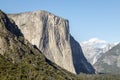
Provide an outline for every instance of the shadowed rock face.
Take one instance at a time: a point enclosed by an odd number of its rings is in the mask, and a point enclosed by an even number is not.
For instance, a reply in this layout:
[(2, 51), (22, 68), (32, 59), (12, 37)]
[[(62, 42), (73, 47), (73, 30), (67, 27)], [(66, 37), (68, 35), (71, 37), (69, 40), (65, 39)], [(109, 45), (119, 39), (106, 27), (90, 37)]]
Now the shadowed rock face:
[(72, 52), (73, 62), (75, 69), (76, 73), (79, 74), (80, 72), (87, 73), (85, 72), (90, 73), (94, 73), (95, 70), (94, 69), (91, 64), (87, 61), (83, 54), (81, 47), (77, 41), (76, 42), (72, 36), (70, 36), (70, 40), (71, 48)]
[[(10, 32), (18, 37), (19, 36), (23, 36), (23, 35), (20, 30), (20, 28), (19, 30), (16, 24), (15, 24), (13, 20), (8, 18), (7, 15), (0, 10), (0, 32), (3, 33), (1, 32), (6, 33), (5, 29), (6, 30), (10, 31)], [(14, 25), (14, 26), (13, 27), (13, 25)]]
[(54, 15), (45, 11), (37, 11), (33, 12), (29, 12), (18, 14), (9, 14), (8, 16), (13, 19), (21, 30), (27, 40), (31, 42), (32, 44), (37, 46), (44, 54), (46, 57), (60, 66), (73, 73), (78, 73), (82, 72), (87, 73), (94, 73), (94, 70), (84, 57), (84, 56), (80, 47), (77, 43), (72, 37), (69, 32), (69, 25), (68, 20), (66, 20), (57, 16)]

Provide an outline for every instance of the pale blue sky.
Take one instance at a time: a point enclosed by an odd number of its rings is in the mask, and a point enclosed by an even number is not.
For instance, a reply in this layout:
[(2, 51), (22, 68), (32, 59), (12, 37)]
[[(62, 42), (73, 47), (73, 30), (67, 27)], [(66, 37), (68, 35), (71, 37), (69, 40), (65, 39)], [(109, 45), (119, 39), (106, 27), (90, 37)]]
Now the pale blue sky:
[(96, 37), (110, 42), (116, 42), (120, 41), (120, 0), (0, 0), (0, 9), (1, 9), (7, 13), (17, 13), (27, 11), (44, 10), (48, 11), (52, 13), (67, 19), (69, 20), (70, 27), (70, 31), (71, 33), (77, 41), (84, 41), (89, 39), (92, 38)]

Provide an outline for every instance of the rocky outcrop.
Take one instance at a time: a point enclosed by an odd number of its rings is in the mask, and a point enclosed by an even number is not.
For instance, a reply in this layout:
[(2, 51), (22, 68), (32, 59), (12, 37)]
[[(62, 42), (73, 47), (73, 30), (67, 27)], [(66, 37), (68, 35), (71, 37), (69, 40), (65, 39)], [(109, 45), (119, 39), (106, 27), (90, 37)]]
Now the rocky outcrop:
[(116, 74), (120, 74), (120, 44), (119, 44), (115, 46), (111, 49), (102, 55), (94, 65), (95, 68), (97, 72), (102, 73)]
[(69, 25), (68, 20), (66, 20), (60, 17), (54, 15), (48, 12), (44, 11), (36, 11), (34, 12), (29, 12), (17, 14), (9, 14), (8, 16), (13, 19), (21, 30), (27, 40), (32, 43), (32, 44), (37, 46), (44, 54), (48, 59), (54, 62), (60, 66), (73, 73), (78, 73), (82, 72), (87, 73), (94, 73), (94, 69), (92, 67), (87, 61), (86, 59), (85, 59), (79, 44), (73, 39), (69, 32)]

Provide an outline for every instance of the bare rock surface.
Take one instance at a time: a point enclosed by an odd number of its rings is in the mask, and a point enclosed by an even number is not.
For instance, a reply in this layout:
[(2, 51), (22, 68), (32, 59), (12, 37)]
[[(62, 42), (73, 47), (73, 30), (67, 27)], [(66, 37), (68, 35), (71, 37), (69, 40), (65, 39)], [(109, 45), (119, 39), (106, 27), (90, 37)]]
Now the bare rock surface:
[(88, 63), (83, 54), (80, 46), (79, 43), (77, 43), (70, 34), (69, 31), (69, 24), (68, 20), (62, 18), (54, 15), (54, 14), (44, 11), (35, 11), (33, 12), (28, 12), (16, 14), (8, 14), (9, 17), (13, 19), (20, 29), (24, 35), (25, 38), (34, 45), (36, 45), (44, 54), (48, 59), (54, 62), (65, 69), (73, 73), (78, 73), (82, 72), (87, 73), (94, 73), (94, 70), (92, 66)]

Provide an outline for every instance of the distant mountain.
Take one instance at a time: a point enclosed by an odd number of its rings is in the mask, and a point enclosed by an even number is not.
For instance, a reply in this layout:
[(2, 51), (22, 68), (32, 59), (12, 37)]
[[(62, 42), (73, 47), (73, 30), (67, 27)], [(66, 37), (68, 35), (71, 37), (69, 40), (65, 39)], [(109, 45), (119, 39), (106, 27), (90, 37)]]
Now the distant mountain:
[(95, 69), (96, 67), (97, 72), (101, 73), (105, 73), (116, 74), (120, 74), (120, 44), (117, 45), (113, 47), (113, 48), (109, 50), (100, 57), (94, 65)]
[(87, 41), (82, 42), (80, 43), (83, 50), (83, 52), (85, 56), (92, 65), (96, 63), (99, 58), (106, 52), (116, 45), (118, 43), (109, 43), (104, 40), (101, 40), (97, 38), (93, 38)]
[(49, 12), (45, 11), (35, 11), (33, 12), (28, 12), (16, 14), (8, 14), (9, 17), (12, 18), (20, 29), (23, 34), (28, 41), (34, 45), (36, 45), (39, 49), (39, 50), (43, 52), (46, 57), (53, 62), (54, 62), (58, 65), (67, 70), (73, 73), (78, 73), (76, 74), (83, 73), (94, 73), (95, 71), (91, 64), (90, 64), (84, 56), (80, 45), (79, 44), (71, 35), (69, 31), (69, 21), (60, 17), (57, 16)]

